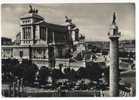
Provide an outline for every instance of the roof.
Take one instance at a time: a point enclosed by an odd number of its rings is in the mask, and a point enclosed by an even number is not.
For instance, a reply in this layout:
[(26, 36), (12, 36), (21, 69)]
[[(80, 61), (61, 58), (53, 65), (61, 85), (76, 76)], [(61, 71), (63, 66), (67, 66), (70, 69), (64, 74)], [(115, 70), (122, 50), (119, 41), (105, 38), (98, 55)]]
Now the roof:
[(49, 29), (55, 30), (59, 31), (66, 32), (68, 31), (67, 26), (57, 24), (47, 23)]
[(48, 23), (43, 20), (36, 22), (33, 23), (36, 24), (46, 24)]
[(32, 18), (44, 19), (44, 18), (39, 15), (35, 13), (28, 13), (26, 14), (19, 19), (22, 19), (31, 18), (34, 17)]
[(56, 30), (62, 32), (67, 32), (68, 30), (66, 26), (57, 24), (48, 23), (43, 20), (39, 21), (32, 24), (43, 24), (47, 26), (50, 30)]

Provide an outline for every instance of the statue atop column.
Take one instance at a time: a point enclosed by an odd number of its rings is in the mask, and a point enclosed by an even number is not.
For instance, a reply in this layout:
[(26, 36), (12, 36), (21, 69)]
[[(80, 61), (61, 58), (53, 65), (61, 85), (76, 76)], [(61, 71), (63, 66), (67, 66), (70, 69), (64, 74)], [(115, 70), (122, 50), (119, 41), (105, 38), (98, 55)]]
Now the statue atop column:
[(81, 40), (86, 39), (84, 38), (86, 37), (81, 34), (79, 37), (80, 32), (79, 28), (76, 26), (77, 25), (73, 23), (71, 18), (70, 18), (66, 16), (65, 17), (66, 20), (65, 21), (67, 24), (69, 32), (71, 33), (74, 39), (72, 40)]
[(121, 34), (118, 29), (118, 26), (116, 24), (116, 15), (114, 11), (113, 16), (112, 25), (110, 26), (110, 30), (108, 34), (110, 41), (110, 73), (109, 71), (110, 75), (110, 81), (109, 79), (110, 83), (110, 89), (109, 93), (110, 91), (110, 96), (114, 97), (119, 96), (119, 76), (120, 78), (119, 71), (119, 55), (118, 57), (119, 47), (118, 49), (119, 45), (119, 41), (120, 35)]
[(37, 14), (38, 13), (38, 9), (36, 9), (34, 8), (33, 10), (32, 5), (29, 5), (30, 11), (29, 9), (29, 13), (36, 13)]
[(113, 15), (113, 19), (112, 24), (116, 24), (115, 19), (116, 21), (116, 15), (114, 11)]
[(66, 18), (65, 22), (70, 23), (72, 23), (72, 19), (70, 19), (66, 16), (64, 17)]
[(77, 26), (73, 23), (72, 24), (72, 19), (71, 19), (66, 16), (64, 17), (66, 18), (65, 22), (69, 24), (66, 26), (69, 26), (69, 29), (72, 30)]

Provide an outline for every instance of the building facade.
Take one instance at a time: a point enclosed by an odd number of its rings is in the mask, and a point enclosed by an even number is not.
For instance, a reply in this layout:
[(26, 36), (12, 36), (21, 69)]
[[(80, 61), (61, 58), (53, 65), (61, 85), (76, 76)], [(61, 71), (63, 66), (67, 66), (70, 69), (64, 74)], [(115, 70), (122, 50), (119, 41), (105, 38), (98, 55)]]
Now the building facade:
[[(71, 19), (69, 19), (66, 15), (66, 20), (65, 21), (66, 25), (60, 25), (46, 22), (45, 19), (38, 14), (38, 10), (33, 8), (32, 7), (30, 4), (30, 9), (27, 14), (26, 14), (20, 18), (20, 31), (16, 36), (15, 44), (13, 45), (2, 45), (2, 59), (7, 59), (11, 58), (20, 59), (28, 59), (40, 66), (46, 65), (45, 66), (53, 67), (57, 66), (62, 63), (63, 64), (66, 66), (70, 65), (69, 64), (69, 59), (74, 57), (72, 56), (79, 53), (81, 53), (84, 49), (85, 51), (84, 42), (84, 37), (79, 33), (79, 29), (77, 28), (75, 24), (73, 24)], [(78, 66), (84, 66), (82, 63)], [(82, 49), (78, 49), (79, 47), (81, 48), (82, 46)], [(54, 66), (53, 64), (54, 61)]]

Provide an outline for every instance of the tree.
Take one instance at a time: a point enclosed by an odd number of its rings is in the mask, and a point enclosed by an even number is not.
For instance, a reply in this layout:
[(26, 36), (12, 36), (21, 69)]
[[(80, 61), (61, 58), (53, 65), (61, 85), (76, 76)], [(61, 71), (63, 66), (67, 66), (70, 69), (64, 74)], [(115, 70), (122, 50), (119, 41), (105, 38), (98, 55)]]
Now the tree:
[(65, 78), (68, 78), (70, 80), (76, 80), (77, 78), (77, 74), (75, 70), (74, 69), (66, 68), (64, 70), (64, 74)]
[(42, 66), (39, 71), (39, 80), (40, 84), (44, 85), (45, 83), (46, 85), (46, 81), (49, 75), (50, 75), (50, 71), (46, 66)]
[(86, 68), (82, 67), (80, 67), (77, 72), (77, 75), (78, 79), (85, 78), (86, 78), (86, 73), (87, 75), (86, 70)]
[(2, 73), (11, 73), (9, 72), (13, 73), (14, 69), (14, 66), (19, 63), (18, 62), (16, 59), (2, 59)]
[(14, 76), (13, 77), (14, 73), (13, 75), (15, 69), (14, 66), (19, 63), (18, 62), (16, 59), (2, 59), (2, 80), (3, 82), (7, 81), (8, 82), (12, 81)]
[(75, 70), (73, 68), (70, 72), (69, 79), (74, 81), (77, 80), (77, 74)]
[(28, 83), (26, 84), (31, 83), (31, 85), (34, 81), (36, 72), (39, 70), (38, 69), (37, 65), (36, 65), (31, 62), (27, 60), (25, 61), (24, 61), (20, 64), (18, 64), (15, 66), (14, 75), (18, 77), (19, 79), (23, 78), (25, 83)]
[(58, 69), (53, 69), (51, 75), (54, 80), (59, 79), (63, 77), (63, 73)]
[(101, 78), (101, 73), (102, 75), (103, 69), (101, 67), (98, 63), (90, 62), (88, 64), (87, 62), (86, 71), (86, 77), (92, 80), (99, 80), (97, 79)]
[(27, 67), (26, 65), (26, 69), (24, 71), (24, 77), (23, 77), (25, 81), (27, 81), (29, 83), (33, 83), (35, 79), (36, 73), (38, 70), (38, 66), (32, 63), (30, 63)]
[(109, 68), (110, 67), (104, 69), (104, 76), (105, 80), (109, 85)]
[(70, 69), (71, 68), (65, 68), (64, 71), (64, 77), (69, 79)]

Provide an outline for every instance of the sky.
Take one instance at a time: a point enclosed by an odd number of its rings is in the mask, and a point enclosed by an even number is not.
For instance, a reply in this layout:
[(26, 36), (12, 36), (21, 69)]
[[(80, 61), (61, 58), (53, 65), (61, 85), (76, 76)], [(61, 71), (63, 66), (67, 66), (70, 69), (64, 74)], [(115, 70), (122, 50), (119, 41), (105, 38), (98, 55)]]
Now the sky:
[[(105, 3), (101, 3), (97, 4), (93, 3), (86, 4), (88, 3), (84, 4), (32, 4), (33, 8), (35, 8), (39, 10), (38, 14), (45, 18), (45, 21), (51, 23), (64, 25), (65, 23), (65, 16), (67, 16), (71, 18), (74, 24), (80, 29), (80, 33), (84, 35), (85, 35), (86, 41), (108, 41), (108, 37), (107, 34), (109, 31), (110, 26), (112, 22), (113, 12), (116, 12), (116, 22), (118, 26), (121, 33), (121, 37), (120, 38), (121, 40), (128, 39), (135, 39), (135, 5), (132, 3), (108, 3), (110, 4)], [(1, 22), (2, 36), (11, 38), (14, 40), (16, 35), (20, 30), (20, 17), (28, 13), (29, 9), (29, 4), (4, 4), (3, 3), (1, 11), (2, 9), (1, 15), (2, 17)]]

